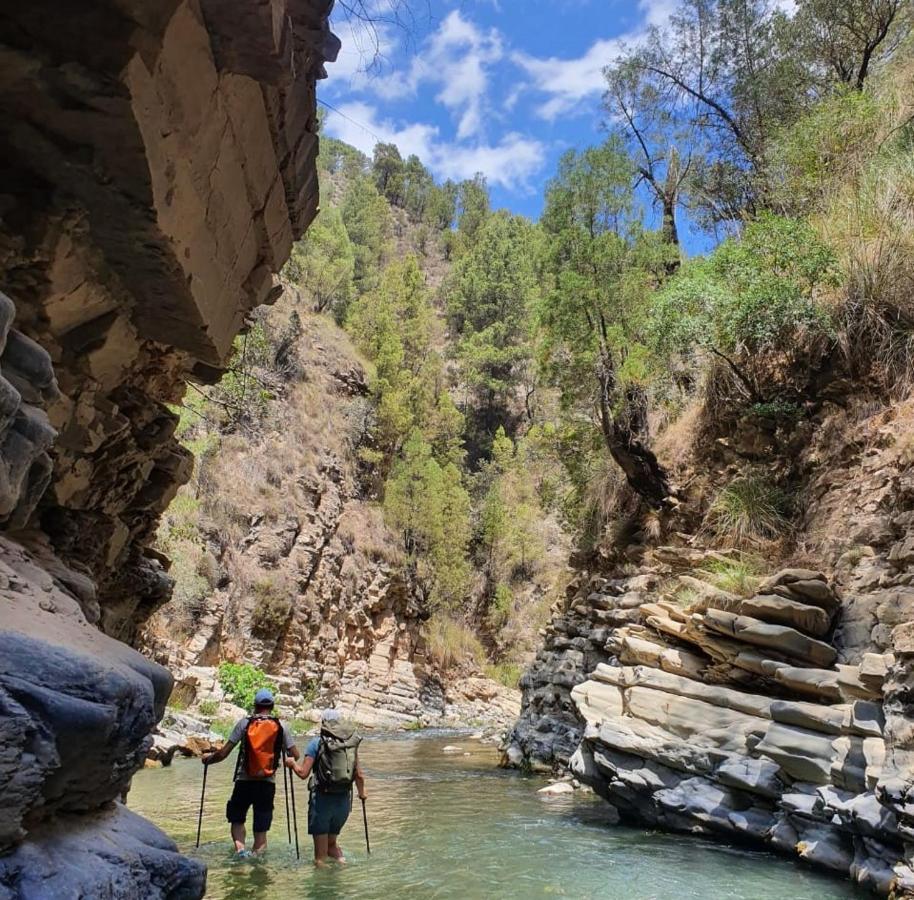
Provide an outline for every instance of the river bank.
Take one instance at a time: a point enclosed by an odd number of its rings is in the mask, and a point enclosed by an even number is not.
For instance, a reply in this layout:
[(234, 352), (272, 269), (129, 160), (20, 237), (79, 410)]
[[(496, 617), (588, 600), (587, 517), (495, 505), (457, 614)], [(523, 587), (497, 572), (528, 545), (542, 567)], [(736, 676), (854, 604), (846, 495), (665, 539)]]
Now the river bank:
[[(213, 900), (259, 899), (278, 894), (288, 898), (403, 896), (451, 898), (624, 897), (634, 900), (775, 900), (789, 895), (793, 900), (839, 900), (864, 896), (851, 886), (770, 854), (748, 851), (724, 842), (676, 838), (644, 830), (612, 826), (607, 805), (584, 791), (552, 796), (537, 793), (547, 780), (497, 768), (497, 750), (463, 733), (432, 731), (367, 736), (362, 757), (367, 772), (372, 855), (366, 856), (360, 821), (352, 817), (341, 840), (350, 862), (345, 868), (314, 872), (309, 861), (310, 842), (306, 833), (307, 792), (302, 781), (295, 784), (302, 860), (298, 863), (287, 841), (283, 800), (278, 799), (267, 859), (237, 862), (231, 856), (223, 814), (232, 774), (231, 760), (209, 771), (200, 850), (194, 850), (202, 767), (194, 760), (177, 759), (169, 768), (137, 773), (127, 806), (153, 820), (178, 842), (180, 849), (205, 861), (209, 870), (207, 897)], [(460, 749), (445, 753), (446, 746)]]

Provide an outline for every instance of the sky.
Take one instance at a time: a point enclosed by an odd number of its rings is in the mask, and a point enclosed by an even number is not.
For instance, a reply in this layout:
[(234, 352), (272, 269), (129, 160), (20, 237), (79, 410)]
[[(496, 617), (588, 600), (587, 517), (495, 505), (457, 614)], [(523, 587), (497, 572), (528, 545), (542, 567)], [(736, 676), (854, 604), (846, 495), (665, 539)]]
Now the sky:
[[(347, 20), (338, 4), (333, 28), (344, 44), (336, 63), (327, 65), (328, 79), (318, 85), (318, 98), (338, 111), (325, 108), (324, 131), (370, 154), (378, 139), (395, 143), (403, 156), (416, 153), (438, 180), (471, 178), (477, 171), (486, 175), (494, 205), (536, 218), (541, 213), (544, 188), (565, 149), (600, 143), (606, 137), (601, 101), (604, 83), (601, 69), (615, 58), (622, 46), (638, 42), (650, 26), (665, 24), (676, 0), (411, 0), (415, 16), (408, 28), (382, 23), (373, 31)], [(392, 0), (368, 0), (385, 12)]]

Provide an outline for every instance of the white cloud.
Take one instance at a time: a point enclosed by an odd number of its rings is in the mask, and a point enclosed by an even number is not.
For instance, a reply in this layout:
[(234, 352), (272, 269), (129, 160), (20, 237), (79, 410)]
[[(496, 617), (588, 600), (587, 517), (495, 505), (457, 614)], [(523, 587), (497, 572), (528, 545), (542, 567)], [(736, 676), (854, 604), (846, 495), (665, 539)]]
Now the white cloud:
[(496, 29), (482, 30), (456, 10), (446, 16), (437, 30), (424, 41), (406, 71), (396, 71), (374, 77), (363, 77), (351, 83), (351, 87), (362, 90), (384, 100), (392, 100), (415, 96), (420, 86), (429, 85), (438, 89), (435, 99), (447, 108), (457, 123), (458, 139), (468, 138), (482, 134), (489, 84), (490, 70), (504, 55), (501, 37)]
[(490, 183), (514, 190), (527, 188), (530, 178), (543, 167), (545, 159), (545, 147), (541, 142), (513, 132), (505, 135), (495, 144), (483, 142), (449, 142), (441, 139), (440, 132), (436, 126), (420, 123), (411, 123), (400, 126), (379, 117), (375, 108), (365, 102), (352, 102), (340, 106), (338, 115), (328, 111), (324, 126), (327, 132), (370, 155), (377, 140), (396, 144), (402, 155), (416, 154), (438, 178), (466, 179), (481, 171)]
[(539, 58), (520, 52), (514, 52), (510, 58), (530, 76), (533, 86), (548, 97), (537, 111), (538, 116), (550, 121), (562, 114), (573, 110), (583, 101), (600, 96), (605, 88), (603, 69), (617, 57), (624, 46), (636, 44), (643, 39), (650, 27), (663, 25), (677, 5), (676, 0), (639, 0), (638, 7), (642, 17), (638, 25), (621, 36), (595, 41), (581, 57), (570, 59), (562, 59), (557, 57)]

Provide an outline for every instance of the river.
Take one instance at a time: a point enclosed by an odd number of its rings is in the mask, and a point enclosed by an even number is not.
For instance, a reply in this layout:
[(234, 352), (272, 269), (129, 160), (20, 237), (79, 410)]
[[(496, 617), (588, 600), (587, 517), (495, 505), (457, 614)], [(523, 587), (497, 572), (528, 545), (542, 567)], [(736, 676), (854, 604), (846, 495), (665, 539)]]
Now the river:
[[(194, 848), (202, 769), (197, 760), (176, 760), (171, 767), (141, 771), (135, 778), (127, 805), (156, 822), (177, 841), (182, 850), (205, 860), (209, 868), (208, 898), (215, 900), (335, 900), (391, 897), (519, 900), (540, 897), (607, 898), (613, 900), (823, 900), (864, 897), (853, 886), (765, 852), (748, 851), (722, 841), (691, 838), (607, 824), (603, 801), (582, 792), (549, 798), (536, 793), (545, 780), (496, 769), (496, 751), (466, 736), (413, 733), (373, 737), (363, 742), (361, 754), (368, 781), (368, 812), (372, 854), (366, 855), (360, 811), (356, 808), (341, 838), (349, 863), (316, 871), (310, 863), (310, 841), (306, 832), (306, 784), (296, 779), (301, 862), (288, 844), (281, 782), (267, 857), (261, 860), (233, 860), (224, 815), (235, 757), (209, 770), (200, 850)], [(460, 746), (461, 753), (443, 753), (445, 745)]]

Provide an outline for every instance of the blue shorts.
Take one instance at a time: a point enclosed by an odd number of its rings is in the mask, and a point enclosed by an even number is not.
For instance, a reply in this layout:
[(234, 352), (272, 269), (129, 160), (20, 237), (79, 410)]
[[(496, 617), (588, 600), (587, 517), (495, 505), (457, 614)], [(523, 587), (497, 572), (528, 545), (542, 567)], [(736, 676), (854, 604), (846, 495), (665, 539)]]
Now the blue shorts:
[(308, 812), (308, 835), (339, 835), (346, 822), (351, 810), (351, 792), (340, 794), (325, 793), (314, 790), (310, 792)]

